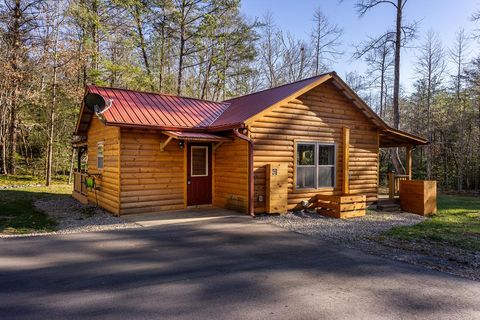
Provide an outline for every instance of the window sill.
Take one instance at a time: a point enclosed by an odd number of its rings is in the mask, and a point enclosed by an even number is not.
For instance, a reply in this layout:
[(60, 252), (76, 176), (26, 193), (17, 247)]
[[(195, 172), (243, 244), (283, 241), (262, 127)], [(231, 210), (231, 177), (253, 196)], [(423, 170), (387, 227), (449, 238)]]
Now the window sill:
[(295, 193), (309, 193), (318, 192), (331, 191), (335, 191), (336, 189), (336, 187), (325, 187), (321, 188), (294, 188), (293, 191)]

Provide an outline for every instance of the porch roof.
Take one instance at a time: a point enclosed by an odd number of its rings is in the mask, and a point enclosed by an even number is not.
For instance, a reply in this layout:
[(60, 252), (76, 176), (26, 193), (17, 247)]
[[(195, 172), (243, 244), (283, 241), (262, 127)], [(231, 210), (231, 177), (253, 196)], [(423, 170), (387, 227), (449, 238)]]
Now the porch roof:
[(162, 131), (162, 133), (170, 137), (174, 138), (178, 140), (193, 141), (206, 141), (211, 142), (230, 141), (231, 139), (219, 135), (208, 133), (197, 132), (177, 131)]
[(397, 129), (390, 128), (386, 128), (380, 131), (379, 144), (380, 148), (397, 147), (411, 146), (424, 145), (428, 144), (428, 140), (422, 138), (408, 133)]

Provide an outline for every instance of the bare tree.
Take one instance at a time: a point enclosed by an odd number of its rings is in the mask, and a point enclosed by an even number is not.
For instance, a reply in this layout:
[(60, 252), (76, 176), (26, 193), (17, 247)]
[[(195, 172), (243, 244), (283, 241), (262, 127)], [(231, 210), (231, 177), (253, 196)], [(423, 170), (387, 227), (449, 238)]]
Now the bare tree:
[(371, 80), (372, 84), (376, 84), (379, 88), (379, 95), (378, 106), (377, 111), (382, 119), (385, 115), (385, 111), (387, 102), (387, 82), (391, 81), (390, 73), (393, 63), (392, 55), (393, 49), (390, 43), (385, 41), (382, 46), (375, 48), (367, 53), (365, 57), (365, 60), (369, 67), (368, 73), (375, 76)]
[(360, 15), (363, 16), (372, 9), (380, 5), (386, 4), (391, 5), (395, 8), (396, 14), (396, 21), (394, 31), (389, 31), (376, 38), (371, 38), (368, 42), (363, 44), (363, 49), (358, 52), (357, 56), (361, 56), (372, 49), (382, 47), (386, 41), (393, 42), (394, 46), (394, 77), (393, 100), (393, 126), (398, 129), (400, 122), (399, 102), (400, 92), (400, 70), (401, 50), (405, 45), (406, 42), (415, 36), (416, 30), (416, 23), (409, 25), (405, 25), (403, 22), (403, 10), (408, 0), (359, 0), (356, 5), (356, 7)]
[(330, 23), (327, 17), (323, 13), (320, 8), (317, 8), (314, 13), (313, 19), (314, 23), (314, 28), (311, 35), (312, 43), (314, 47), (314, 73), (317, 75), (326, 70), (329, 63), (340, 57), (344, 53), (339, 50), (339, 46), (341, 45), (341, 38), (343, 34), (343, 29), (336, 25)]
[(454, 84), (454, 89), (458, 100), (460, 97), (460, 93), (462, 89), (463, 84), (462, 84), (464, 76), (463, 75), (464, 68), (466, 67), (467, 63), (466, 59), (468, 55), (468, 38), (463, 27), (457, 31), (454, 44), (452, 48), (448, 50), (450, 60), (455, 68), (454, 74), (452, 76)]
[(310, 52), (308, 45), (304, 42), (300, 40), (296, 39), (289, 33), (281, 36), (282, 52), (282, 68), (283, 74), (282, 79), (286, 82), (293, 82), (305, 78), (308, 72), (308, 68), (311, 60), (311, 56)]
[(51, 66), (51, 73), (52, 77), (51, 82), (51, 98), (49, 110), (49, 120), (47, 134), (47, 153), (46, 166), (45, 183), (47, 187), (51, 184), (52, 174), (53, 151), (57, 106), (58, 82), (58, 71), (61, 66), (59, 59), (59, 33), (65, 18), (65, 14), (61, 10), (60, 6), (64, 5), (63, 1), (56, 1), (48, 1), (45, 13), (45, 24), (43, 27), (45, 30), (45, 45), (47, 56), (48, 54), (47, 61), (49, 61)]
[(261, 35), (261, 40), (259, 46), (259, 51), (261, 62), (260, 67), (266, 78), (267, 84), (270, 88), (278, 85), (283, 82), (280, 78), (282, 59), (281, 41), (282, 35), (275, 25), (272, 14), (267, 12), (262, 22), (263, 25)]
[[(480, 10), (479, 10), (472, 14), (471, 19), (471, 20), (475, 22), (479, 22), (480, 20)], [(476, 29), (474, 32), (474, 37), (478, 39), (479, 37), (480, 39), (480, 29)]]
[[(432, 135), (432, 101), (435, 94), (439, 91), (442, 80), (442, 75), (445, 69), (445, 57), (443, 48), (437, 34), (432, 31), (429, 31), (424, 43), (420, 49), (420, 54), (417, 58), (417, 65), (416, 69), (419, 76), (419, 80), (425, 91), (426, 121), (426, 127), (429, 141), (432, 141), (433, 136)], [(432, 173), (432, 148), (431, 144), (427, 146), (427, 179), (431, 179)]]
[[(465, 78), (464, 74), (464, 70), (467, 65), (466, 57), (468, 56), (468, 39), (463, 28), (456, 32), (455, 41), (452, 48), (449, 51), (449, 58), (455, 69), (452, 75), (453, 84), (456, 100), (457, 110), (460, 112), (459, 117), (455, 117), (459, 120), (457, 124), (458, 136), (457, 147), (458, 151), (453, 153), (457, 167), (457, 190), (461, 191), (463, 187), (463, 182), (466, 154), (465, 128), (464, 124), (466, 121), (467, 112), (466, 111), (466, 98), (463, 94), (464, 82)], [(449, 149), (445, 149), (444, 154), (449, 153)]]

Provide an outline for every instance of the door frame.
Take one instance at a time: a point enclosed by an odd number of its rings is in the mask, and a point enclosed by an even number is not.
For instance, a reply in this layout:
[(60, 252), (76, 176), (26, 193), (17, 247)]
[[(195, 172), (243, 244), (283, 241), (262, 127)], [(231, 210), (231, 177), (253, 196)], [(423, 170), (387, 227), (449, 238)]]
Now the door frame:
[[(204, 141), (194, 142), (190, 142), (184, 141), (184, 208), (191, 208), (207, 206), (213, 206), (215, 196), (214, 192), (215, 188), (215, 181), (214, 177), (215, 169), (215, 151), (212, 142)], [(188, 205), (188, 181), (189, 177), (188, 173), (191, 172), (191, 151), (189, 156), (190, 147), (203, 146), (207, 147), (207, 169), (210, 176), (211, 192), (211, 202), (207, 204), (195, 205)], [(189, 166), (189, 161), (190, 163), (190, 169)]]

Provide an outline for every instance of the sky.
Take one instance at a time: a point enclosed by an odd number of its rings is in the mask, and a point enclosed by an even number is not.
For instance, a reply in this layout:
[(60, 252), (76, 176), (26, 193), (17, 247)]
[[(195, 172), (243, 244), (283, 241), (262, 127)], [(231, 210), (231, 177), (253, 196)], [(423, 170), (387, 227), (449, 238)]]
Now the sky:
[[(241, 12), (250, 19), (261, 18), (268, 12), (272, 14), (276, 24), (281, 30), (291, 33), (299, 38), (308, 39), (313, 26), (313, 12), (319, 7), (325, 15), (329, 17), (331, 23), (336, 24), (344, 29), (343, 41), (341, 51), (345, 52), (344, 56), (332, 66), (332, 70), (336, 71), (343, 79), (348, 72), (356, 71), (362, 74), (367, 70), (364, 62), (352, 59), (354, 45), (371, 36), (379, 35), (388, 28), (395, 25), (395, 12), (393, 6), (384, 4), (378, 6), (360, 18), (354, 6), (357, 0), (241, 0)], [(454, 43), (455, 34), (460, 28), (464, 28), (467, 34), (480, 27), (475, 25), (470, 19), (472, 13), (480, 9), (480, 0), (408, 0), (404, 12), (404, 21), (419, 21), (418, 38), (409, 44), (414, 48), (406, 48), (402, 51), (401, 64), (401, 84), (404, 89), (411, 91), (415, 76), (415, 63), (418, 52), (415, 48), (419, 46), (429, 30), (437, 32), (441, 41), (446, 49)], [(472, 57), (480, 52), (479, 42), (471, 42), (469, 50)]]

